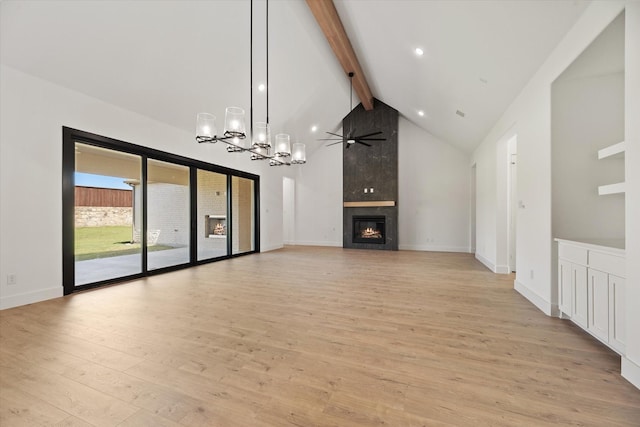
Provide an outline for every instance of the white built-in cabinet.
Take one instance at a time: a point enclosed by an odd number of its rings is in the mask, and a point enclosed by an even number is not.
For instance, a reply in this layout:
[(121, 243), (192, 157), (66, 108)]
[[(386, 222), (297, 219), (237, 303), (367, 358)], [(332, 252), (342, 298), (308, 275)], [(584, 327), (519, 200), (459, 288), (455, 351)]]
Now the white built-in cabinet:
[[(625, 249), (572, 240), (556, 239), (558, 243), (558, 299), (561, 316), (568, 318), (621, 355), (625, 353)], [(611, 242), (619, 246), (621, 242)]]

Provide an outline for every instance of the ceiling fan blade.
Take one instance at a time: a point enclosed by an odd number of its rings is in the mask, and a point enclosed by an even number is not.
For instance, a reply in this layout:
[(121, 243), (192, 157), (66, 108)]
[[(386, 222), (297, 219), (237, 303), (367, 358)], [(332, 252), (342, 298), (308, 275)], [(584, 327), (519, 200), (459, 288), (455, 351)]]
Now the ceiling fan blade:
[(355, 138), (359, 139), (365, 138), (367, 137), (381, 134), (384, 132), (380, 131), (377, 131), (375, 132), (363, 135), (360, 135)]
[(386, 141), (386, 138), (358, 138), (358, 140), (369, 141)]
[(336, 142), (325, 145), (328, 146), (326, 147), (338, 144), (341, 144), (342, 142), (343, 141), (338, 141)]
[(371, 144), (366, 143), (361, 141), (362, 140), (356, 139), (355, 142), (366, 146), (371, 147)]
[(324, 138), (322, 139), (316, 139), (319, 141), (341, 141), (342, 143), (343, 139), (344, 138)]
[(346, 138), (342, 135), (341, 135), (334, 133), (330, 132), (326, 132), (326, 133), (343, 139)]

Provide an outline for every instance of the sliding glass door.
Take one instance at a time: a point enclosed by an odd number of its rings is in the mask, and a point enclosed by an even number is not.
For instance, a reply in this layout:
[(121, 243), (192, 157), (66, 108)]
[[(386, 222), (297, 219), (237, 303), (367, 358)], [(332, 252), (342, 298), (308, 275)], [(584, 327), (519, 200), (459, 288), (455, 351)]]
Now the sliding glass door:
[(197, 169), (197, 213), (196, 217), (197, 227), (197, 260), (200, 261), (228, 255), (227, 239), (228, 235), (227, 175), (205, 170)]
[(65, 295), (79, 290), (218, 260), (259, 251), (258, 210), (259, 176), (68, 128), (63, 128), (63, 282)]
[(74, 225), (74, 236), (75, 286), (138, 274), (142, 272), (142, 252), (140, 241), (136, 239), (135, 215), (140, 212), (135, 203), (141, 200), (140, 184), (141, 178), (141, 156), (126, 153), (76, 142), (74, 146), (75, 167), (74, 176), (74, 203), (73, 207)]
[(232, 228), (233, 236), (232, 253), (237, 254), (249, 252), (253, 251), (255, 247), (255, 198), (254, 181), (233, 175), (232, 180)]
[(147, 163), (147, 177), (146, 181), (147, 197), (146, 211), (147, 217), (147, 237), (146, 242), (147, 254), (147, 269), (151, 270), (188, 263), (190, 259), (190, 196), (189, 167), (153, 159), (149, 159)]

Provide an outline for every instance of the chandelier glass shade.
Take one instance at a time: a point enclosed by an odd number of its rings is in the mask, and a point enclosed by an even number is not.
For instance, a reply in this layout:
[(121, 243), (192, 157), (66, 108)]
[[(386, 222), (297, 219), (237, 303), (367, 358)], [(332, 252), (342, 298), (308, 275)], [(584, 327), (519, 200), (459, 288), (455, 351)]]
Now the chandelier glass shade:
[(252, 145), (256, 148), (262, 148), (267, 149), (271, 147), (271, 141), (270, 128), (267, 122), (255, 122), (253, 129), (253, 141)]
[(291, 156), (290, 139), (290, 135), (282, 133), (276, 135), (275, 150), (275, 155), (284, 158)]
[(293, 146), (292, 156), (291, 160), (291, 164), (302, 164), (306, 163), (306, 161), (305, 144), (301, 143), (294, 143)]

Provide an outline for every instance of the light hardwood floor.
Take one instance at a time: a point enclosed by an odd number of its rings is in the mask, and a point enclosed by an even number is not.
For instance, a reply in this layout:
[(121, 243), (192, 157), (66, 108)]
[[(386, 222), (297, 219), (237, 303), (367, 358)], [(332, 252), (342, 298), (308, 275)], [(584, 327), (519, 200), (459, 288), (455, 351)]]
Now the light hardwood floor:
[(289, 247), (282, 250), (229, 260), (0, 312), (0, 425), (131, 426), (353, 426), (486, 426), (540, 426), (545, 425), (640, 426), (640, 392), (619, 376), (619, 357), (568, 321), (545, 316), (513, 290), (513, 275), (494, 275), (468, 254), (344, 250), (337, 248)]

